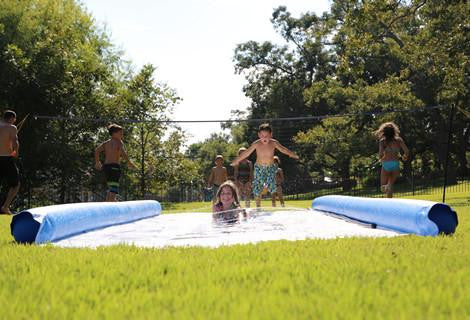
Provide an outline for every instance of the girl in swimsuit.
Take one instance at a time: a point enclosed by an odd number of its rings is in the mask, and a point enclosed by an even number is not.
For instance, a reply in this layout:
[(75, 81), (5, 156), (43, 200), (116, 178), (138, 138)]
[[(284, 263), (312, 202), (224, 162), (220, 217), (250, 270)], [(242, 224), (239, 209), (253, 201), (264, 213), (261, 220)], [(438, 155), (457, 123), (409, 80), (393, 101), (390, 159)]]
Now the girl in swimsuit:
[(400, 132), (398, 126), (392, 122), (386, 122), (381, 125), (378, 130), (374, 132), (375, 136), (379, 139), (379, 157), (382, 164), (381, 175), (381, 189), (389, 199), (393, 197), (393, 190), (392, 188), (398, 176), (400, 168), (400, 164), (399, 162), (401, 149), (404, 153), (402, 157), (403, 161), (407, 161), (409, 156), (409, 151), (403, 140), (399, 135)]
[(213, 217), (214, 221), (219, 222), (228, 222), (230, 223), (239, 222), (241, 213), (246, 218), (246, 214), (244, 210), (240, 209), (237, 186), (231, 181), (225, 181), (219, 188), (216, 195), (217, 200), (213, 207)]

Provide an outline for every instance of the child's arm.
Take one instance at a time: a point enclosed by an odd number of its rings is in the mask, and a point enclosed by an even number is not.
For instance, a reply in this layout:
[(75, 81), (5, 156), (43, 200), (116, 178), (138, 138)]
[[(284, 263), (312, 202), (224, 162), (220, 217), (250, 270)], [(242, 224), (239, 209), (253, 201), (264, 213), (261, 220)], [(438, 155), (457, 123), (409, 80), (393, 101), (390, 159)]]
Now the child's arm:
[(104, 152), (104, 143), (101, 143), (95, 150), (95, 167), (97, 170), (101, 170), (102, 169), (102, 165), (100, 160), (99, 157), (102, 152)]
[(250, 173), (249, 180), (250, 184), (252, 182), (254, 178), (254, 174), (253, 165), (251, 161), (247, 162), (249, 163)]
[(383, 142), (381, 140), (379, 143), (379, 159), (382, 160), (382, 157), (383, 159), (385, 153), (384, 150)]
[(299, 156), (287, 148), (281, 145), (277, 140), (273, 140), (275, 144), (275, 148), (279, 150), (281, 152), (285, 154), (294, 159), (299, 159)]
[(404, 155), (402, 157), (404, 161), (407, 161), (409, 157), (409, 150), (405, 143), (404, 143), (403, 139), (400, 139), (399, 142), (400, 146), (403, 150), (404, 151)]
[(235, 165), (234, 168), (234, 176), (235, 182), (238, 182), (239, 181), (238, 176), (239, 165)]
[(234, 166), (239, 164), (239, 162), (248, 157), (256, 148), (257, 142), (260, 140), (257, 140), (246, 150), (232, 161), (231, 165)]
[(127, 161), (129, 166), (134, 169), (136, 169), (136, 167), (134, 163), (129, 159), (128, 155), (124, 146), (124, 144), (122, 144), (121, 147), (121, 156)]
[(15, 157), (19, 157), (19, 144), (17, 127), (16, 126), (12, 126), (13, 128), (11, 137), (12, 145), (12, 155)]

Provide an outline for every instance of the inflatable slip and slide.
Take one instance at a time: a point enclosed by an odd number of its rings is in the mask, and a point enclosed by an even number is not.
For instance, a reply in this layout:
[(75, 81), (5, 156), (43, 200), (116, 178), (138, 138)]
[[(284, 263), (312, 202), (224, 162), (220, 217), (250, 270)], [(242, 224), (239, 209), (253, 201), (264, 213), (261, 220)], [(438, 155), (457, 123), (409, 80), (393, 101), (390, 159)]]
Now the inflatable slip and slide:
[(90, 231), (114, 225), (123, 224), (146, 218), (155, 216), (161, 214), (161, 206), (159, 202), (150, 200), (142, 200), (142, 201), (108, 202), (75, 203), (42, 207), (35, 208), (23, 211), (13, 217), (11, 224), (11, 232), (16, 241), (20, 243), (36, 243), (38, 244), (57, 241), (71, 236)]
[(313, 209), (371, 225), (373, 227), (377, 227), (405, 233), (415, 234), (425, 236), (435, 236), (439, 234), (453, 234), (458, 224), (458, 218), (456, 212), (449, 206), (443, 203), (422, 200), (400, 199), (368, 198), (332, 195), (316, 198), (312, 203)]
[[(23, 211), (13, 217), (11, 224), (11, 232), (16, 241), (20, 243), (34, 243), (38, 244), (54, 242), (86, 232), (120, 224), (125, 224), (159, 215), (162, 210), (160, 203), (152, 200), (117, 202), (111, 203), (101, 202), (68, 204), (34, 208)], [(313, 210), (354, 222), (365, 224), (371, 227), (386, 229), (402, 233), (430, 236), (454, 233), (458, 223), (457, 213), (446, 204), (419, 200), (395, 199), (383, 199), (337, 196), (325, 196), (314, 199), (312, 203)]]

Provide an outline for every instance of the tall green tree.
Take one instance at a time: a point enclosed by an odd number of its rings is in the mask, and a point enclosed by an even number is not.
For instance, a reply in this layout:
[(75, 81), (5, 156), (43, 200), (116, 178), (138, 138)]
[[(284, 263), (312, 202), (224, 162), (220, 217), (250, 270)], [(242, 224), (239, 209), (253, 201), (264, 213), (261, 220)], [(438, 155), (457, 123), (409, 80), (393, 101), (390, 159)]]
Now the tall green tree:
[[(117, 76), (120, 60), (119, 54), (111, 44), (106, 34), (95, 26), (92, 18), (76, 1), (27, 0), (23, 1), (0, 1), (0, 106), (16, 110), (20, 120), (28, 114), (36, 114), (67, 117), (94, 118), (107, 115), (105, 105), (107, 101), (101, 97), (112, 95), (119, 81)], [(47, 193), (52, 195), (59, 189), (59, 196), (54, 200), (63, 202), (72, 196), (75, 188), (89, 179), (95, 132), (99, 124), (95, 122), (44, 121), (31, 117), (20, 132), (21, 154), (23, 165), (23, 188), (40, 186), (44, 189), (51, 188)]]
[(163, 139), (168, 127), (167, 122), (175, 104), (179, 100), (174, 90), (165, 85), (156, 83), (153, 77), (156, 69), (151, 65), (145, 65), (136, 76), (131, 79), (128, 86), (126, 101), (126, 116), (137, 121), (131, 129), (131, 141), (130, 145), (132, 149), (131, 153), (138, 158), (139, 169), (140, 196), (143, 198), (149, 191), (150, 181), (154, 179), (156, 172), (154, 168), (163, 165), (157, 163), (157, 159), (163, 146)]
[[(321, 116), (329, 114), (362, 114), (338, 119), (310, 121), (307, 128), (299, 122), (296, 140), (307, 170), (311, 174), (327, 171), (345, 181), (368, 162), (371, 167), (376, 160), (377, 149), (372, 133), (381, 122), (394, 120), (401, 127), (403, 136), (411, 148), (415, 165), (422, 174), (430, 174), (429, 168), (441, 177), (446, 158), (450, 108), (426, 111), (425, 107), (439, 105), (456, 106), (456, 110), (468, 110), (468, 15), (470, 6), (465, 2), (415, 0), (406, 2), (382, 0), (376, 1), (334, 0), (329, 11), (320, 16), (308, 13), (294, 19), (283, 6), (273, 11), (272, 26), (286, 41), (285, 45), (249, 41), (235, 48), (235, 70), (245, 75), (248, 81), (244, 91), (252, 100), (249, 117), (255, 118), (274, 117)], [(450, 178), (455, 181), (456, 162), (462, 175), (468, 173), (469, 120), (465, 117), (455, 117), (450, 149)]]

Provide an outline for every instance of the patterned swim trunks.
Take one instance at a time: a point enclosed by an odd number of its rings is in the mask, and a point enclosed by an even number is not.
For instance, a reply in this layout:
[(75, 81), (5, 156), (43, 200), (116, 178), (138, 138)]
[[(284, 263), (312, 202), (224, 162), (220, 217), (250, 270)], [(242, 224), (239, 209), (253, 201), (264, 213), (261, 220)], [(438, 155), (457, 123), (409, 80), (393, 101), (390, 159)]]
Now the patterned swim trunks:
[(108, 191), (117, 194), (119, 193), (119, 182), (121, 174), (121, 169), (119, 164), (115, 163), (111, 163), (107, 164), (103, 164), (103, 171), (105, 175), (108, 188)]
[(254, 168), (254, 175), (253, 184), (252, 188), (254, 196), (257, 197), (260, 195), (264, 188), (267, 188), (270, 193), (276, 192), (276, 183), (275, 178), (278, 167), (276, 164), (262, 165), (255, 163)]

